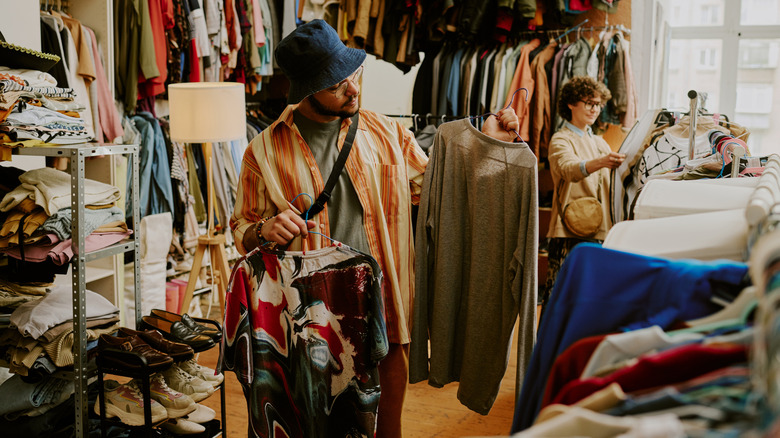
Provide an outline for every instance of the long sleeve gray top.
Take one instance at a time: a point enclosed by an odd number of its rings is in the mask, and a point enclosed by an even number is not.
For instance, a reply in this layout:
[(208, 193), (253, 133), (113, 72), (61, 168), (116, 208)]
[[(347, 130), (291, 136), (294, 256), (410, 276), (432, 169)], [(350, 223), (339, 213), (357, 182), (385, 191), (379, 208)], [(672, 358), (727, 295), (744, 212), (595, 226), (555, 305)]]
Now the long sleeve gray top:
[(518, 382), (522, 382), (535, 340), (538, 232), (537, 160), (526, 143), (504, 143), (480, 132), (465, 119), (440, 125), (434, 141), (433, 152), (425, 174), (416, 232), (415, 293), (410, 358), (410, 381), (414, 383), (427, 379), (430, 385), (438, 387), (459, 380), (458, 399), (467, 407), (481, 414), (487, 414), (494, 402), (507, 367), (509, 348), (515, 323), (520, 314), (520, 333), (517, 352)]

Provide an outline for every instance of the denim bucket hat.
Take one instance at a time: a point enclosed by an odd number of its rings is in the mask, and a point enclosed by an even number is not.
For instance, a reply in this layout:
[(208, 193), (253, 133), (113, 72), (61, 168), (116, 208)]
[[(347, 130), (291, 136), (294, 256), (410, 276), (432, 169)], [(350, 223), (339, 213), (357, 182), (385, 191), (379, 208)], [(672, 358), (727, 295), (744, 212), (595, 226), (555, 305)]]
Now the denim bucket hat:
[(279, 42), (275, 51), (275, 58), (277, 63), (290, 82), (290, 87), (288, 97), (288, 103), (295, 104), (312, 94), (337, 84), (358, 69), (365, 59), (366, 54), (364, 50), (349, 48), (342, 43), (335, 29), (324, 20), (316, 19), (299, 27)]

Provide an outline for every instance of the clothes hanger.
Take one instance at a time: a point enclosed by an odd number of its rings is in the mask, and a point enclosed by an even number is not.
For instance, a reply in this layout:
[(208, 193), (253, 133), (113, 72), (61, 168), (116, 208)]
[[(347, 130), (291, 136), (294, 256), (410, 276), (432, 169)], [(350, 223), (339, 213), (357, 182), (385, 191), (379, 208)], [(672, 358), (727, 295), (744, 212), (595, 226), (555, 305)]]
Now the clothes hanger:
[[(506, 109), (511, 106), (516, 95), (519, 91), (524, 90), (525, 92), (525, 101), (527, 102), (529, 95), (528, 89), (521, 87), (514, 91), (511, 97), (508, 105), (502, 109)], [(480, 119), (486, 117), (493, 116), (498, 117), (497, 115), (491, 112), (489, 112), (484, 114), (476, 116), (470, 116), (467, 118), (471, 120), (476, 119)], [(520, 140), (521, 142), (525, 143), (525, 140), (522, 138), (517, 130), (512, 130), (516, 134), (516, 138)], [(522, 119), (519, 119), (519, 122), (522, 122)]]
[(686, 324), (693, 327), (698, 327), (716, 325), (727, 321), (737, 323), (747, 323), (750, 314), (756, 307), (758, 302), (757, 297), (756, 287), (751, 285), (743, 289), (734, 301), (725, 306), (723, 309), (709, 316), (693, 320), (687, 321)]
[(554, 41), (558, 42), (560, 40), (571, 32), (578, 29), (583, 25), (589, 21), (589, 19), (585, 19), (585, 20), (579, 23), (573, 27), (568, 29), (562, 34), (557, 37)]
[[(307, 193), (303, 192), (295, 196), (290, 203), (292, 205), (299, 197), (304, 196), (308, 197), (310, 201), (310, 205), (306, 210), (304, 216), (304, 220), (308, 221), (309, 212), (314, 205), (314, 198)], [(344, 245), (343, 243), (339, 242), (324, 234), (316, 231), (309, 230), (308, 233), (318, 235), (327, 239), (331, 241), (333, 246), (338, 246), (340, 247)], [(305, 239), (302, 243), (302, 252), (305, 256), (306, 248), (307, 244)]]
[(749, 324), (750, 315), (753, 314), (758, 304), (758, 300), (754, 300), (752, 301), (748, 301), (744, 308), (742, 313), (738, 317), (716, 321), (687, 328), (671, 331), (668, 334), (672, 336), (685, 333), (705, 333), (717, 330), (734, 329), (739, 329), (745, 327)]

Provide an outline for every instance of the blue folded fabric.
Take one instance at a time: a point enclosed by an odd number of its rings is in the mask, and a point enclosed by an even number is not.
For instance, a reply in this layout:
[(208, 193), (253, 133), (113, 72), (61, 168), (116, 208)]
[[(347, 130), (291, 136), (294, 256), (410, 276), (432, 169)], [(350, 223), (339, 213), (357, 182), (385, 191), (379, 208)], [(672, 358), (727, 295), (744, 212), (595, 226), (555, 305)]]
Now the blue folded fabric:
[(556, 357), (577, 340), (590, 336), (642, 328), (657, 325), (665, 329), (678, 322), (699, 318), (713, 313), (720, 309), (711, 299), (713, 288), (740, 287), (747, 272), (747, 264), (728, 261), (672, 260), (646, 256), (603, 248), (596, 244), (584, 243), (575, 247), (564, 261), (540, 324), (536, 343), (515, 410), (512, 433), (523, 430), (531, 426), (539, 411), (549, 373)]
[(4, 415), (39, 407), (45, 404), (51, 403), (56, 400), (69, 383), (67, 380), (47, 376), (38, 382), (34, 383), (25, 383), (20, 376), (16, 374), (4, 382), (0, 386), (0, 415)]

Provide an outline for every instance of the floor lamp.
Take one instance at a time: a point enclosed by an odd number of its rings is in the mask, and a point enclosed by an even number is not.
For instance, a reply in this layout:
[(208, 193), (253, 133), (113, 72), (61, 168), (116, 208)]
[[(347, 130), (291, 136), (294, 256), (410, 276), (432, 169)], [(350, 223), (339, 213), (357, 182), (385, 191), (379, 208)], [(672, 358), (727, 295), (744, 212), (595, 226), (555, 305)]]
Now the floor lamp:
[(199, 82), (193, 83), (170, 84), (168, 88), (171, 140), (183, 143), (202, 143), (207, 173), (208, 234), (199, 236), (197, 248), (184, 297), (180, 305), (180, 313), (188, 312), (205, 252), (209, 251), (212, 267), (212, 282), (217, 286), (221, 307), (223, 308), (230, 271), (225, 250), (225, 235), (216, 233), (214, 221), (215, 199), (213, 184), (212, 153), (212, 142), (235, 140), (246, 135), (245, 97), (243, 84), (223, 82)]

